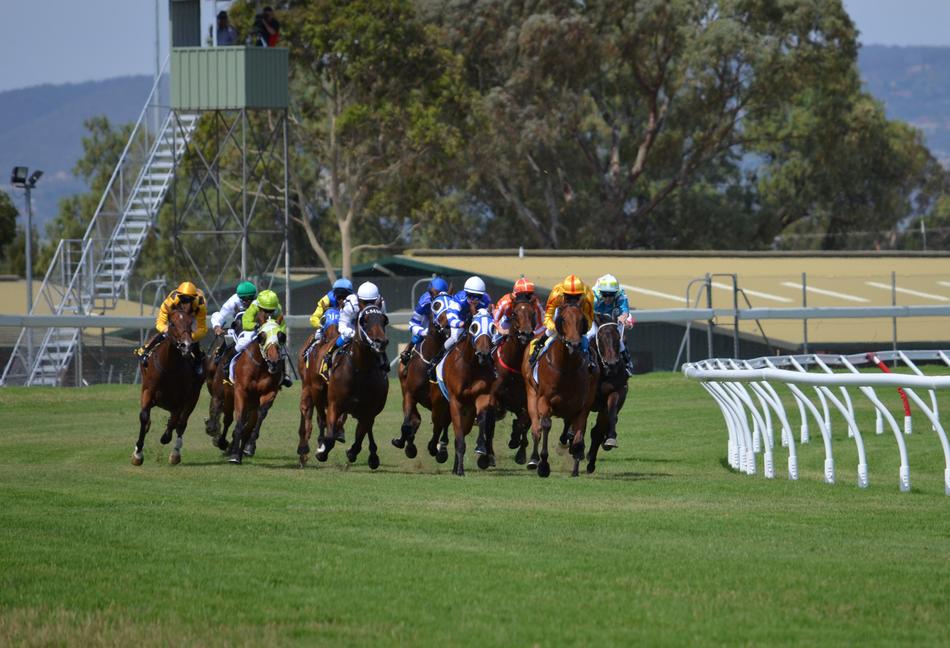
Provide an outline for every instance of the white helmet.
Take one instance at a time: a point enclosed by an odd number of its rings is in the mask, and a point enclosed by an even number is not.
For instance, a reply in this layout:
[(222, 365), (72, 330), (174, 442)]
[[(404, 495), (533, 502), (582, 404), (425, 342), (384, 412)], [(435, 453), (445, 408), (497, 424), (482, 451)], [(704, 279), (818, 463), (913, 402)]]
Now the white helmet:
[(486, 286), (483, 280), (477, 276), (472, 276), (465, 281), (464, 286), (464, 292), (482, 295), (486, 294)]
[(371, 282), (364, 282), (358, 287), (357, 296), (360, 301), (375, 301), (380, 298), (379, 291), (377, 286)]
[(611, 274), (606, 274), (598, 279), (594, 288), (600, 292), (613, 293), (619, 292), (620, 288), (620, 284), (616, 277)]

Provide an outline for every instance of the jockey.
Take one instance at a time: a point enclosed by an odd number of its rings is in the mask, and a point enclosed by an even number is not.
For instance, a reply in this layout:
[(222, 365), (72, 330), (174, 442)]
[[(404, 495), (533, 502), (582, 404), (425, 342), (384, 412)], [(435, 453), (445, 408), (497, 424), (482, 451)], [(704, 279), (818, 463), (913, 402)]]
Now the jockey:
[(463, 330), (468, 324), (472, 316), (472, 303), (477, 311), (483, 309), (491, 312), (491, 299), (487, 292), (486, 286), (483, 280), (477, 276), (471, 276), (465, 282), (462, 290), (453, 295), (447, 313), (448, 322), (451, 329), (451, 334), (444, 344), (444, 348), (447, 353), (455, 345)]
[(448, 283), (442, 277), (435, 277), (430, 281), (426, 291), (419, 298), (409, 323), (409, 329), (412, 336), (410, 342), (400, 356), (402, 364), (408, 364), (411, 358), (412, 349), (425, 337), (430, 323), (432, 299), (448, 293)]
[[(541, 352), (556, 336), (556, 315), (558, 308), (567, 303), (580, 303), (584, 317), (591, 326), (594, 322), (593, 306), (594, 298), (592, 290), (587, 286), (574, 274), (570, 274), (560, 283), (555, 286), (548, 297), (544, 318), (545, 334), (548, 338), (543, 344), (539, 343), (535, 345), (530, 358), (531, 365), (535, 363)], [(582, 349), (586, 353), (590, 342), (586, 336), (582, 336), (581, 341)]]
[(515, 282), (512, 292), (503, 296), (496, 305), (493, 315), (500, 336), (506, 336), (511, 328), (508, 319), (512, 307), (516, 302), (523, 301), (529, 302), (535, 311), (536, 317), (536, 327), (533, 335), (538, 336), (545, 330), (544, 323), (544, 313), (535, 294), (535, 284), (531, 281), (522, 277)]
[(155, 324), (156, 333), (144, 346), (137, 349), (135, 353), (141, 357), (141, 364), (145, 366), (152, 349), (165, 338), (168, 327), (168, 320), (172, 310), (180, 308), (188, 310), (194, 317), (194, 328), (192, 332), (192, 338), (195, 344), (195, 369), (199, 376), (203, 373), (203, 355), (198, 341), (207, 334), (207, 306), (203, 292), (192, 283), (187, 281), (182, 283), (168, 295), (161, 305)]
[[(602, 315), (615, 319), (622, 328), (620, 338), (621, 356), (624, 362), (628, 375), (633, 375), (633, 368), (632, 361), (625, 346), (623, 330), (633, 327), (634, 319), (631, 314), (628, 300), (618, 280), (612, 274), (606, 274), (598, 279), (595, 284), (593, 290), (595, 298), (594, 309), (595, 315)], [(597, 328), (596, 320), (587, 334), (588, 339), (595, 339)]]
[(237, 285), (236, 292), (222, 306), (220, 310), (211, 315), (211, 325), (216, 336), (225, 336), (225, 343), (219, 346), (215, 355), (215, 360), (219, 360), (227, 348), (233, 349), (238, 334), (242, 329), (241, 316), (257, 296), (257, 290), (254, 284), (248, 281), (244, 281)]
[(351, 281), (345, 277), (336, 280), (333, 284), (330, 291), (319, 300), (315, 309), (310, 318), (311, 326), (315, 328), (313, 339), (307, 350), (311, 347), (320, 344), (323, 340), (324, 328), (325, 324), (324, 320), (324, 316), (328, 310), (333, 309), (337, 310), (341, 309), (345, 299), (353, 293), (353, 286)]
[[(336, 340), (333, 352), (326, 355), (326, 361), (328, 365), (332, 363), (332, 355), (356, 336), (359, 314), (365, 307), (376, 306), (385, 313), (386, 309), (385, 301), (380, 294), (377, 286), (370, 282), (364, 282), (359, 286), (355, 295), (349, 295), (344, 302), (340, 310), (340, 316), (338, 326), (339, 336)], [(387, 373), (390, 369), (388, 359), (384, 351), (380, 359), (380, 368)]]
[[(234, 364), (239, 354), (245, 350), (254, 340), (260, 326), (269, 319), (273, 319), (280, 325), (279, 332), (286, 335), (286, 327), (278, 296), (273, 290), (263, 290), (244, 312), (241, 320), (242, 330), (235, 345), (235, 355), (231, 362), (231, 375), (233, 375)], [(292, 384), (290, 373), (285, 368), (282, 385), (289, 388)], [(281, 352), (286, 362), (286, 351), (282, 346)]]

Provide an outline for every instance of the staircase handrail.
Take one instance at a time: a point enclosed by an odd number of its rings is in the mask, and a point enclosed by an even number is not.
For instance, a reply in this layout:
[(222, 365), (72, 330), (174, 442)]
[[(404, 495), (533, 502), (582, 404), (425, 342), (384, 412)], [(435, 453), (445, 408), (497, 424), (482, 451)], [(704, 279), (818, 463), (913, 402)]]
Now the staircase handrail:
[[(103, 192), (93, 217), (90, 221), (83, 238), (87, 241), (91, 238), (100, 213), (111, 190), (133, 143), (145, 119), (149, 107), (158, 90), (161, 81), (167, 70), (170, 56), (166, 56), (159, 73), (156, 77), (150, 92), (139, 116), (113, 171), (112, 175)], [(123, 205), (123, 209), (127, 206)]]

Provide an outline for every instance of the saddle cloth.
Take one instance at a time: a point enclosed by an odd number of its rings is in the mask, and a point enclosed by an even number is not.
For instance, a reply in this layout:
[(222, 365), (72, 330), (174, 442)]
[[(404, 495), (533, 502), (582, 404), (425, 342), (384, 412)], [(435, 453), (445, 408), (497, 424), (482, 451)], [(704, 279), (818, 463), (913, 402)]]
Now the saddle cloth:
[(435, 371), (436, 381), (443, 395), (448, 402), (449, 396), (444, 380), (443, 373), (444, 364), (448, 354), (445, 355), (437, 365)]

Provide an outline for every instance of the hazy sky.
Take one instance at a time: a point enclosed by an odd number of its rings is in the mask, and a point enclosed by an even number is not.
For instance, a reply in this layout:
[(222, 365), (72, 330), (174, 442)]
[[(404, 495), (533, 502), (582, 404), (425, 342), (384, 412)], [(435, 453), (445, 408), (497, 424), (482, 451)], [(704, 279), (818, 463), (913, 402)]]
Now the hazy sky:
[[(155, 66), (155, 0), (0, 0), (0, 10), (5, 28), (0, 43), (0, 91), (44, 83), (77, 82), (129, 74), (152, 74)], [(868, 44), (909, 45), (950, 45), (950, 0), (845, 0), (845, 4), (861, 32), (861, 42)], [(167, 39), (167, 0), (157, 0), (160, 5), (163, 47)], [(212, 0), (201, 0), (205, 26), (210, 25), (213, 9)]]

